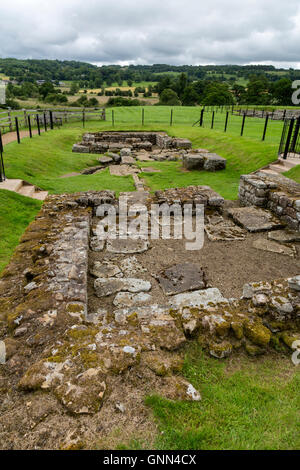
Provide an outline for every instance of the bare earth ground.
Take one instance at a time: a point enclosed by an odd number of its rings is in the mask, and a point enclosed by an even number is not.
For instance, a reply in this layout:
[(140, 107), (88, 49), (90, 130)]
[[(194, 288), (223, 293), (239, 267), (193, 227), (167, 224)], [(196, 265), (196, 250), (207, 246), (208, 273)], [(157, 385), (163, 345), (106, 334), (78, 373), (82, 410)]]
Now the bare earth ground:
[[(152, 240), (148, 252), (134, 255), (142, 266), (148, 270), (139, 277), (152, 282), (151, 294), (155, 303), (165, 304), (168, 299), (164, 295), (158, 283), (152, 274), (156, 275), (162, 270), (179, 263), (188, 262), (198, 265), (204, 269), (210, 287), (217, 287), (226, 298), (239, 298), (242, 294), (243, 285), (249, 282), (268, 281), (279, 278), (291, 277), (298, 274), (300, 262), (299, 263), (300, 243), (294, 243), (298, 255), (294, 258), (279, 254), (258, 250), (252, 246), (254, 241), (260, 238), (267, 238), (267, 233), (247, 233), (244, 241), (209, 241), (206, 235), (203, 248), (199, 251), (186, 251), (184, 240)], [(94, 278), (90, 275), (89, 284), (89, 291), (90, 311), (111, 306), (113, 296), (101, 300), (101, 306), (99, 300), (94, 294), (93, 282)], [(117, 262), (127, 256), (123, 255), (110, 254), (106, 252), (90, 252), (90, 265), (95, 261), (108, 260)]]

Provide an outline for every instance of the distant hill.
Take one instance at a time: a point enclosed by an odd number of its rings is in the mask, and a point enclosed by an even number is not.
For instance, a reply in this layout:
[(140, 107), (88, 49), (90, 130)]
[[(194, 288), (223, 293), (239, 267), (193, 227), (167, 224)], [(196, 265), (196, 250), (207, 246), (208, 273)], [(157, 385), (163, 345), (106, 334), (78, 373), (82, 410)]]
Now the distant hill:
[(78, 82), (83, 86), (98, 88), (104, 85), (109, 86), (113, 83), (117, 83), (121, 86), (124, 81), (143, 82), (154, 82), (167, 75), (175, 77), (184, 71), (188, 76), (189, 80), (214, 80), (226, 82), (231, 84), (235, 83), (245, 85), (251, 75), (264, 75), (270, 82), (274, 82), (282, 78), (288, 78), (292, 80), (300, 79), (300, 70), (288, 69), (277, 69), (273, 66), (267, 65), (248, 65), (244, 66), (234, 65), (215, 65), (197, 66), (185, 65), (177, 66), (164, 64), (123, 66), (113, 65), (99, 67), (88, 63), (75, 61), (43, 60), (20, 60), (12, 58), (0, 59), (0, 74), (13, 80), (20, 82), (28, 81), (35, 82), (38, 80), (55, 81), (74, 81)]

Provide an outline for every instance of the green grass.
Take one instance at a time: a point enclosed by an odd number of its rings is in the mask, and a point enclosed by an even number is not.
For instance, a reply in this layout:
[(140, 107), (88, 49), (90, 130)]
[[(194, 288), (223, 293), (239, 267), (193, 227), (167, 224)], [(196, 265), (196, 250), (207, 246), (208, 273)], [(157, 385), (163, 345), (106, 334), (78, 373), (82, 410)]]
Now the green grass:
[(82, 169), (99, 164), (97, 159), (97, 155), (81, 154), (72, 153), (72, 144), (80, 140), (84, 130), (77, 128), (65, 128), (44, 133), (40, 136), (35, 136), (31, 139), (27, 138), (23, 139), (21, 144), (14, 142), (5, 146), (5, 162), (6, 174), (8, 178), (19, 178), (36, 185), (52, 193), (68, 193), (80, 191), (109, 189), (117, 191), (130, 191), (134, 190), (133, 181), (131, 177), (122, 177), (110, 176), (108, 168), (99, 174), (84, 176), (82, 175), (65, 178), (61, 178), (61, 176), (75, 172), (80, 172)]
[[(134, 190), (132, 176), (124, 177), (110, 176), (109, 171), (105, 170), (99, 174), (61, 178), (64, 175), (79, 171), (90, 166), (97, 165), (97, 155), (71, 153), (73, 143), (80, 141), (84, 130), (75, 122), (61, 129), (45, 133), (40, 136), (34, 136), (33, 139), (25, 138), (20, 145), (14, 142), (5, 146), (5, 162), (7, 177), (12, 178), (21, 178), (53, 193), (72, 192), (90, 190), (112, 189), (118, 192)], [(236, 199), (239, 180), (241, 174), (248, 173), (276, 160), (277, 144), (270, 142), (262, 142), (250, 137), (239, 137), (219, 131), (205, 128), (193, 127), (187, 124), (169, 126), (157, 123), (142, 126), (132, 123), (134, 117), (131, 113), (131, 109), (121, 108), (118, 112), (127, 113), (126, 118), (129, 124), (116, 124), (114, 129), (129, 129), (164, 130), (174, 136), (190, 138), (194, 147), (206, 148), (228, 159), (227, 170), (215, 173), (201, 172), (182, 173), (179, 163), (153, 163), (149, 165), (162, 169), (163, 173), (153, 173), (143, 175), (151, 191), (177, 186), (187, 186), (193, 184), (206, 184), (211, 186), (226, 198), (231, 199)], [(86, 130), (112, 129), (111, 122), (86, 122)], [(166, 113), (164, 108), (159, 112)]]
[(297, 165), (297, 166), (293, 168), (287, 172), (284, 173), (284, 177), (285, 176), (294, 180), (299, 183), (300, 183), (300, 165)]
[(20, 237), (28, 225), (34, 218), (41, 207), (41, 202), (6, 190), (0, 190), (0, 273), (9, 260), (13, 252), (19, 241)]
[[(293, 364), (287, 359), (263, 359), (237, 358), (233, 361), (226, 360), (222, 361), (204, 356), (199, 346), (192, 345), (187, 353), (183, 375), (202, 393), (202, 402), (174, 402), (158, 396), (149, 396), (145, 402), (153, 411), (158, 423), (159, 431), (156, 441), (156, 449), (186, 449), (193, 450), (200, 449), (269, 450), (298, 449), (300, 445), (299, 411), (300, 401), (299, 395), (300, 375)], [(230, 370), (236, 365), (235, 370)]]

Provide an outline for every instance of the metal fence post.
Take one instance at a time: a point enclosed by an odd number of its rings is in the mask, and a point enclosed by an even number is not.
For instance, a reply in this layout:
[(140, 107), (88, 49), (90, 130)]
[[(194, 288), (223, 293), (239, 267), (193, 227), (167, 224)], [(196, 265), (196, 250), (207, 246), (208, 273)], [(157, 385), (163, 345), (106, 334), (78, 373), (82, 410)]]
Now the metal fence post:
[(203, 119), (204, 113), (204, 109), (201, 110), (199, 125), (201, 128), (203, 125)]
[(44, 127), (46, 133), (47, 131), (47, 119), (45, 111), (44, 113)]
[(268, 123), (269, 118), (268, 114), (266, 116), (264, 128), (262, 140), (263, 142), (265, 139), (266, 134)]
[(214, 121), (215, 113), (214, 110), (212, 114), (211, 129), (213, 129), (214, 125)]
[(292, 135), (294, 124), (295, 119), (293, 117), (290, 122), (290, 124), (287, 137), (284, 153), (283, 158), (286, 159), (289, 152), (289, 148)]
[(17, 140), (19, 144), (21, 143), (20, 140), (19, 126), (18, 119), (19, 118), (15, 117), (16, 130), (17, 136)]
[(244, 129), (246, 116), (246, 112), (245, 114), (244, 112), (243, 117), (241, 131), (241, 136), (243, 136)]
[(228, 120), (229, 116), (229, 112), (227, 110), (226, 114), (225, 123), (224, 132), (228, 131), (227, 130)]
[(39, 116), (37, 113), (36, 118), (37, 124), (38, 134), (39, 135), (41, 135), (40, 126)]
[(296, 120), (296, 124), (295, 126), (293, 138), (290, 150), (292, 154), (293, 152), (294, 154), (299, 132), (300, 124), (300, 115)]
[(173, 122), (173, 109), (171, 109), (170, 122), (170, 126), (172, 126)]
[(29, 113), (27, 118), (28, 120), (29, 134), (30, 138), (32, 138), (32, 134), (31, 121)]
[(112, 125), (114, 128), (114, 121), (115, 123), (114, 114), (114, 110), (112, 110)]
[(52, 110), (49, 111), (50, 119), (50, 126), (51, 130), (53, 130), (53, 126), (54, 128), (53, 123), (53, 114)]
[(144, 126), (144, 108), (142, 108), (142, 126)]

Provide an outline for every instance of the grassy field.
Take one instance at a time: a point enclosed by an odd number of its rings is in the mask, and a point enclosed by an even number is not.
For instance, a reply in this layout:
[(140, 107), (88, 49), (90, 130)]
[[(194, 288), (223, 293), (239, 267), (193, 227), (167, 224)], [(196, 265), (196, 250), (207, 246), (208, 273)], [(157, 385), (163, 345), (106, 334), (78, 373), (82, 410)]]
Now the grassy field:
[(5, 190), (0, 190), (0, 272), (4, 268), (18, 243), (20, 237), (28, 225), (34, 218), (41, 206), (41, 202)]
[[(290, 359), (278, 356), (259, 359), (242, 356), (222, 361), (207, 357), (197, 344), (190, 346), (186, 355), (184, 375), (202, 394), (202, 401), (195, 403), (170, 401), (159, 396), (149, 396), (146, 400), (147, 405), (152, 408), (160, 429), (154, 446), (158, 449), (202, 449), (269, 450), (300, 449), (299, 414), (300, 398), (299, 394), (300, 378), (299, 370), (295, 368)], [(145, 442), (130, 442), (130, 448), (144, 448)]]
[(300, 445), (299, 418), (300, 397), (299, 399), (300, 374), (289, 358), (278, 355), (251, 359), (243, 354), (223, 361), (206, 356), (196, 342), (188, 347), (185, 358), (184, 375), (202, 395), (201, 402), (174, 402), (157, 395), (151, 395), (145, 398), (146, 405), (153, 411), (158, 427), (158, 431), (152, 444), (142, 437), (129, 436), (127, 441), (117, 444), (117, 449), (149, 449), (154, 448), (160, 450), (298, 450)]
[[(164, 130), (174, 136), (190, 138), (195, 148), (206, 148), (228, 159), (228, 163), (226, 171), (216, 173), (202, 172), (183, 172), (177, 162), (161, 163), (151, 163), (151, 165), (161, 169), (162, 173), (148, 173), (144, 175), (151, 190), (173, 186), (186, 186), (192, 184), (209, 184), (226, 198), (233, 199), (237, 198), (237, 191), (240, 175), (252, 171), (265, 165), (276, 159), (277, 145), (271, 141), (277, 141), (275, 137), (266, 142), (257, 141), (254, 137), (240, 137), (215, 130), (184, 125), (163, 125), (164, 113), (171, 111), (158, 108), (157, 119), (163, 123), (148, 124), (143, 127), (134, 124), (137, 113), (142, 110), (118, 108), (114, 111), (123, 115), (123, 120), (127, 121), (128, 125), (116, 123), (114, 129), (127, 129)], [(84, 131), (77, 122), (64, 127), (41, 135), (23, 139), (21, 145), (14, 142), (5, 147), (5, 162), (7, 177), (12, 178), (21, 178), (53, 193), (57, 193), (109, 188), (118, 191), (133, 190), (132, 177), (111, 177), (107, 170), (99, 174), (61, 178), (63, 176), (97, 164), (97, 155), (82, 154), (82, 155), (72, 153), (72, 146), (74, 142), (80, 141)], [(92, 121), (86, 123), (86, 130), (112, 129), (111, 122), (96, 122)]]

